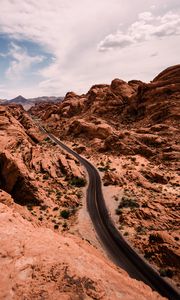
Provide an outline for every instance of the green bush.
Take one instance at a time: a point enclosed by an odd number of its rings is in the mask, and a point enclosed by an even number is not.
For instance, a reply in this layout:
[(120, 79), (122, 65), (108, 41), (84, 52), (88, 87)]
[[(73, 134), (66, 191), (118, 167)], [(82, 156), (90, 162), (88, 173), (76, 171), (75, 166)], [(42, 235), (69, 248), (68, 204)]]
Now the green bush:
[(160, 269), (159, 272), (162, 277), (167, 277), (172, 278), (173, 276), (173, 271), (170, 269)]
[(48, 138), (47, 136), (44, 140), (44, 141), (49, 142), (50, 140), (49, 136)]
[(122, 214), (122, 210), (119, 208), (118, 207), (115, 211), (115, 212), (117, 215), (121, 215)]
[(121, 202), (119, 205), (119, 208), (130, 208), (128, 207), (133, 208), (139, 208), (139, 205), (135, 199), (133, 199), (126, 197), (122, 197)]
[(98, 167), (98, 169), (100, 172), (104, 172), (108, 170), (110, 168), (107, 166), (103, 167)]
[(84, 178), (80, 177), (73, 177), (69, 182), (72, 186), (79, 187), (84, 187), (86, 184), (86, 180)]
[(68, 219), (70, 215), (70, 214), (69, 210), (62, 210), (60, 213), (61, 217), (65, 219)]

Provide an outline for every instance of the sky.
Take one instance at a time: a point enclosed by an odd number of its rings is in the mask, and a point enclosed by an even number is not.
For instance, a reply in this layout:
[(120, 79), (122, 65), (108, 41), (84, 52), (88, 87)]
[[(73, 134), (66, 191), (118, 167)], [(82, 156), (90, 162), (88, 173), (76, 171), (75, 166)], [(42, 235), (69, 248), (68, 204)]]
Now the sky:
[(136, 79), (148, 82), (164, 69), (168, 67), (179, 63), (180, 45), (180, 0), (174, 0), (73, 0), (0, 0), (0, 99), (11, 99), (20, 94), (27, 98), (42, 96), (64, 96), (69, 90), (78, 93), (86, 93), (93, 84), (104, 83), (109, 83), (115, 78), (120, 78), (126, 81)]

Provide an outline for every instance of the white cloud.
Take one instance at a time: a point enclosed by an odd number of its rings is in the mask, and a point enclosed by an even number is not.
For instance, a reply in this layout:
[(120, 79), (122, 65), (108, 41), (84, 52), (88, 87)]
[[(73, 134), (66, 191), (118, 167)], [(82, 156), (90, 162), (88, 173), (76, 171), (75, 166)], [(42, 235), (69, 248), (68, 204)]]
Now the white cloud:
[[(64, 95), (69, 89), (78, 92), (85, 92), (94, 83), (109, 82), (115, 77), (120, 77), (129, 80), (133, 78), (144, 80), (150, 80), (155, 74), (154, 70), (159, 71), (170, 64), (176, 63), (179, 56), (178, 32), (179, 24), (177, 18), (179, 0), (165, 0), (168, 6), (164, 7), (164, 0), (157, 1), (153, 0), (138, 0), (134, 1), (128, 0), (75, 0), (0, 0), (0, 33), (7, 35), (18, 40), (25, 39), (32, 41), (42, 46), (43, 50), (49, 52), (54, 59), (42, 69), (38, 71), (37, 78), (42, 78), (41, 82), (28, 82), (21, 87), (17, 81), (18, 77), (30, 68), (33, 63), (38, 63), (39, 52), (32, 57), (22, 49), (13, 51), (18, 53), (18, 57), (14, 55), (13, 62), (7, 72), (13, 81), (6, 83), (8, 96), (13, 93), (24, 93), (25, 97), (45, 94), (50, 95)], [(116, 49), (121, 51), (105, 51), (110, 49)], [(158, 56), (151, 56), (152, 53), (158, 53)], [(173, 12), (168, 14), (169, 10)]]
[(99, 51), (106, 51), (108, 47), (109, 49), (118, 47), (123, 48), (130, 45), (134, 43), (134, 39), (129, 35), (126, 35), (121, 32), (122, 31), (117, 31), (117, 33), (115, 35), (111, 34), (106, 37), (105, 38), (104, 40), (99, 43), (98, 48)]
[(104, 38), (98, 45), (98, 51), (104, 51), (119, 48), (123, 48), (133, 44), (146, 41), (151, 39), (154, 37), (158, 38), (161, 37), (180, 35), (180, 15), (170, 12), (167, 13), (162, 16), (153, 16), (151, 12), (145, 12), (138, 14), (138, 20), (130, 25), (126, 32), (124, 33), (121, 31), (117, 30), (117, 32), (109, 35)]
[(151, 10), (155, 10), (156, 9), (156, 5), (152, 5), (150, 6)]
[(142, 12), (144, 13), (140, 13), (138, 17), (139, 17), (139, 20), (150, 21), (154, 19), (152, 13), (150, 12)]
[(0, 53), (0, 57), (4, 57), (3, 58), (7, 57), (7, 54), (5, 53)]
[(33, 64), (42, 62), (44, 58), (43, 56), (32, 56), (28, 55), (27, 51), (21, 47), (14, 43), (11, 43), (11, 47), (10, 50), (7, 55), (10, 56), (11, 60), (10, 64), (7, 70), (6, 71), (6, 76), (7, 78), (12, 80), (16, 79), (16, 80), (21, 78), (24, 74), (24, 72), (28, 70)]

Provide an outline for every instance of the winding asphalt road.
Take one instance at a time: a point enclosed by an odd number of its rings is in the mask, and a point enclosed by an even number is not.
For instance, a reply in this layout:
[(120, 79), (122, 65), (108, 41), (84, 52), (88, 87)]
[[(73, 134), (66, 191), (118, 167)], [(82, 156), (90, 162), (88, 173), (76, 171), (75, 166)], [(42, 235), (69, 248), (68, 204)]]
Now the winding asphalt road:
[(136, 251), (132, 249), (132, 248), (115, 227), (108, 213), (103, 196), (101, 184), (101, 180), (98, 172), (94, 166), (88, 161), (84, 158), (68, 147), (53, 135), (47, 132), (43, 127), (39, 126), (41, 130), (47, 134), (51, 140), (60, 146), (69, 153), (76, 157), (80, 162), (86, 169), (88, 173), (89, 179), (89, 183), (87, 191), (87, 205), (90, 216), (96, 231), (106, 250), (111, 258), (116, 264), (122, 268), (127, 271), (130, 276), (136, 279), (144, 282), (163, 296), (171, 300), (176, 300), (180, 299), (180, 294), (176, 288), (172, 286), (153, 269)]

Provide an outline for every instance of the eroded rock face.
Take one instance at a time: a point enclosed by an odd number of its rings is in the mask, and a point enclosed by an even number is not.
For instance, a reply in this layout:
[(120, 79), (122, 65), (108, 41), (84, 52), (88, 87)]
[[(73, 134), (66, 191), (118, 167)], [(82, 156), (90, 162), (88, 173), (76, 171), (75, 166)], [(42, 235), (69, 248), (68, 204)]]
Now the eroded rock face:
[(89, 122), (85, 122), (83, 119), (80, 119), (73, 121), (69, 128), (68, 133), (68, 134), (72, 134), (76, 136), (89, 136), (91, 139), (94, 138), (104, 139), (112, 134), (113, 130), (112, 131), (112, 127), (107, 124), (94, 124)]
[(114, 79), (112, 82), (110, 87), (112, 91), (113, 91), (116, 96), (118, 96), (122, 97), (123, 100), (127, 100), (129, 98), (133, 95), (135, 91), (134, 91), (133, 87), (124, 81), (119, 79)]
[(20, 299), (23, 297), (27, 299), (80, 299), (114, 299), (114, 300), (122, 298), (128, 300), (136, 298), (143, 300), (149, 299), (154, 300), (166, 299), (154, 292), (146, 285), (138, 281), (129, 278), (125, 272), (118, 269), (104, 258), (96, 249), (77, 237), (71, 235), (65, 236), (57, 234), (47, 228), (41, 228), (33, 225), (22, 217), (12, 209), (0, 203), (0, 230), (1, 234), (0, 243), (0, 263), (1, 267), (0, 282), (0, 299)]
[(162, 123), (170, 124), (178, 121), (179, 115), (178, 102), (179, 104), (180, 82), (180, 65), (169, 68), (160, 73), (151, 83), (147, 84), (140, 84), (136, 95), (132, 96), (130, 103), (130, 106), (126, 108), (125, 112), (126, 116), (138, 122), (137, 124), (140, 125), (143, 123), (143, 125), (151, 125), (155, 124)]
[(18, 165), (13, 157), (5, 151), (4, 153), (0, 153), (0, 188), (3, 189), (11, 195), (16, 203), (18, 203), (22, 205), (28, 204), (30, 203), (36, 205), (40, 204), (40, 200), (36, 194), (36, 186), (31, 183), (31, 178), (29, 178), (29, 176), (27, 168), (26, 168), (20, 164)]
[[(73, 178), (83, 178), (84, 174), (78, 162), (72, 157), (63, 152), (60, 148), (51, 142), (49, 138), (43, 133), (39, 129), (21, 106), (15, 104), (4, 107), (0, 105), (0, 189), (9, 194), (13, 200), (14, 207), (24, 215), (27, 219), (31, 219), (32, 222), (38, 223), (57, 230), (68, 230), (68, 223), (75, 222), (76, 210), (80, 204), (79, 189), (75, 186), (73, 187), (70, 183)], [(68, 219), (65, 225), (61, 216), (61, 211), (65, 209), (68, 211)]]

